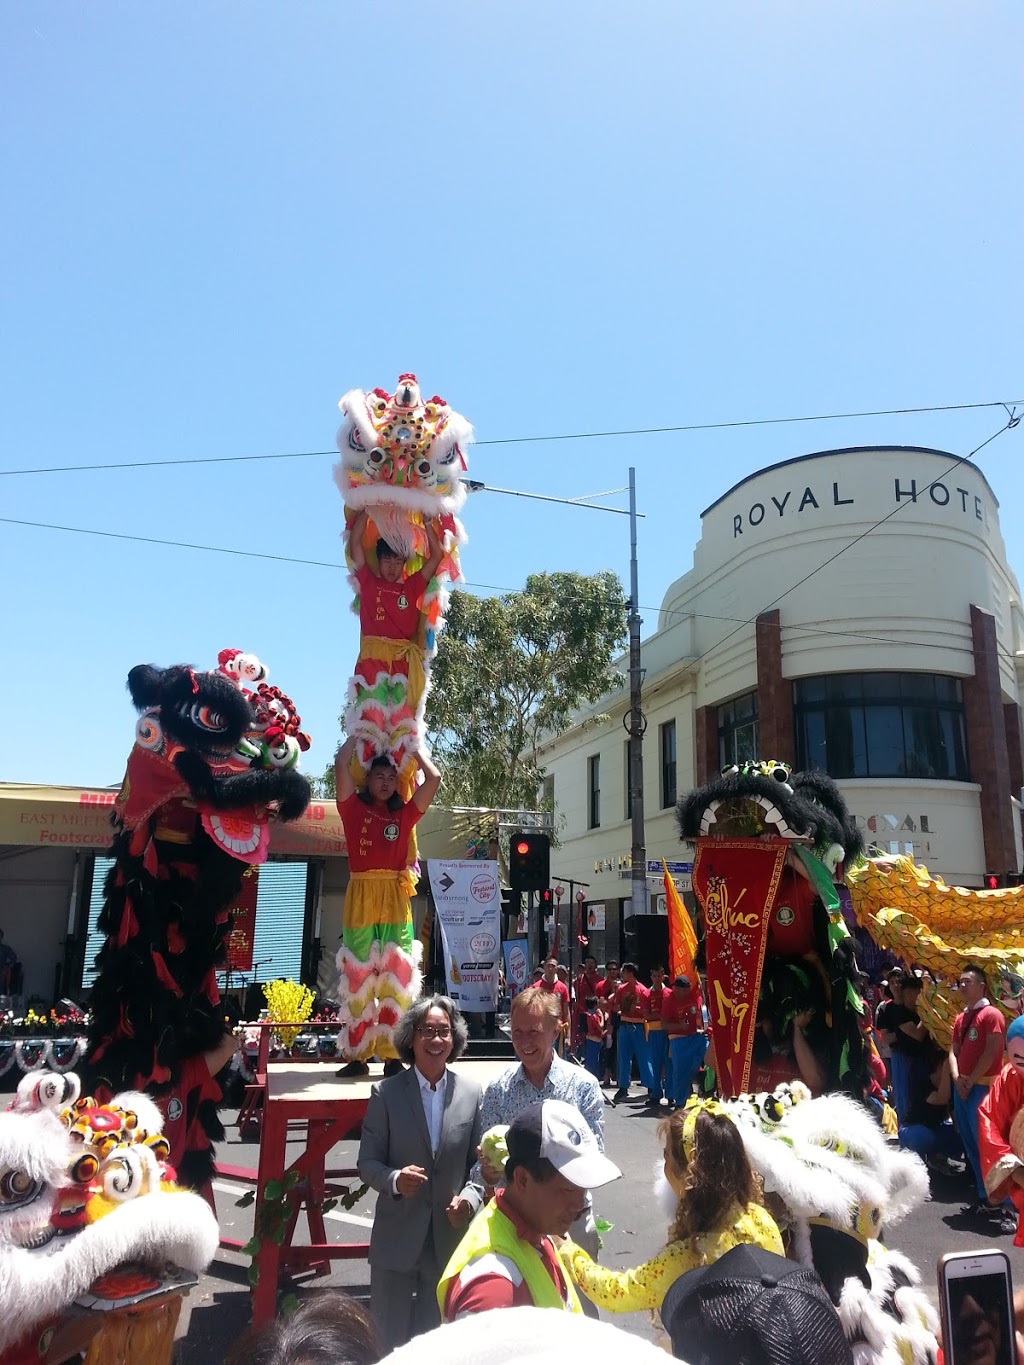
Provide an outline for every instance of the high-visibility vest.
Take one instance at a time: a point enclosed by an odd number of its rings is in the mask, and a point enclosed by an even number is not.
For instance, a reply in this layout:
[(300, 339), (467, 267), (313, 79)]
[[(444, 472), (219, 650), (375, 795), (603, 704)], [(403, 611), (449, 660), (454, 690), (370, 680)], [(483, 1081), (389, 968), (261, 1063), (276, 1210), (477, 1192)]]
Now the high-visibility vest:
[(472, 1261), (487, 1253), (494, 1253), (511, 1261), (520, 1272), (536, 1307), (558, 1309), (579, 1314), (583, 1311), (572, 1281), (560, 1258), (556, 1258), (565, 1296), (564, 1300), (536, 1249), (517, 1235), (513, 1224), (493, 1200), (473, 1221), (450, 1259), (438, 1284), (437, 1299), (443, 1317), (449, 1285)]

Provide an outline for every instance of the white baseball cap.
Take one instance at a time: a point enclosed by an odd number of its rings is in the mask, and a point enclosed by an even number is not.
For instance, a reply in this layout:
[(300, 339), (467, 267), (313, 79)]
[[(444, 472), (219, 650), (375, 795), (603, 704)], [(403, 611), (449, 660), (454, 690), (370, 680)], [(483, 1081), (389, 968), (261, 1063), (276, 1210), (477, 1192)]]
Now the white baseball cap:
[(507, 1180), (516, 1165), (529, 1164), (540, 1158), (546, 1159), (571, 1183), (582, 1189), (599, 1188), (622, 1176), (619, 1168), (601, 1152), (595, 1137), (579, 1110), (566, 1102), (555, 1099), (546, 1099), (529, 1106), (518, 1114), (509, 1128), (506, 1137), (508, 1156), (505, 1169)]

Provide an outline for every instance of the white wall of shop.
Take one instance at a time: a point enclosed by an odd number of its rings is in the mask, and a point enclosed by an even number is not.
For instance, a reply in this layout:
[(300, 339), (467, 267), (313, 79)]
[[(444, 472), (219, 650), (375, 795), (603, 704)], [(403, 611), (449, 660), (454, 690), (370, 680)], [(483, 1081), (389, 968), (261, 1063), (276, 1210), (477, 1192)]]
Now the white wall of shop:
[(24, 969), (23, 995), (27, 998), (36, 995), (51, 1002), (56, 970), (62, 962), (76, 855), (72, 850), (60, 848), (25, 848), (11, 846), (0, 848), (0, 926), (4, 931), (6, 943), (15, 951)]

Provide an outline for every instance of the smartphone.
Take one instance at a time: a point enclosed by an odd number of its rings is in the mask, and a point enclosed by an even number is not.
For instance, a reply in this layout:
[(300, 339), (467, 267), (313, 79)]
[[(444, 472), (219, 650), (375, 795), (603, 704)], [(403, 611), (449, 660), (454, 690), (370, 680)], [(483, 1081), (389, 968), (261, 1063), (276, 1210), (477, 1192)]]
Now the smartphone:
[(1007, 1254), (998, 1250), (979, 1250), (943, 1255), (938, 1264), (938, 1285), (946, 1365), (1016, 1365), (1015, 1331), (1010, 1264)]

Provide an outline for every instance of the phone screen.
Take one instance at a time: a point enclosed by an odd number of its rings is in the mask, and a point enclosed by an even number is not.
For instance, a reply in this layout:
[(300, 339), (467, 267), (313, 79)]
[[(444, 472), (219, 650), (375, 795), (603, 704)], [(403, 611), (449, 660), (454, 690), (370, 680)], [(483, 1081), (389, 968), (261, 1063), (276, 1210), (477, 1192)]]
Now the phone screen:
[(994, 1257), (991, 1269), (969, 1262), (947, 1267), (946, 1279), (948, 1335), (946, 1358), (950, 1365), (1015, 1365), (1016, 1355), (1009, 1279), (1003, 1259)]

